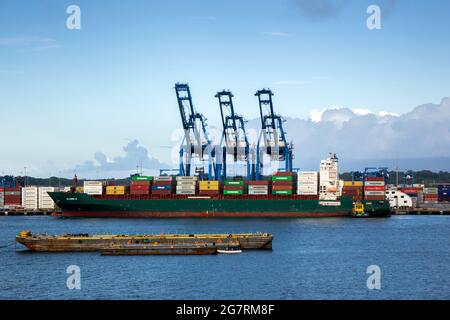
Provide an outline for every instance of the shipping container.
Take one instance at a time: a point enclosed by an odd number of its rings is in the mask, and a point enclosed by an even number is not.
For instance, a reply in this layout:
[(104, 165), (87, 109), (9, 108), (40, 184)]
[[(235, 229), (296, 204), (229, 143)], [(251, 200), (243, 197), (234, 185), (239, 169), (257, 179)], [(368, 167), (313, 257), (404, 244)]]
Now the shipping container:
[(172, 181), (173, 179), (173, 177), (171, 176), (156, 176), (158, 177), (154, 177), (154, 181)]
[(177, 185), (176, 188), (176, 190), (194, 190), (194, 191), (196, 190), (196, 186), (194, 185)]
[(7, 194), (7, 191), (5, 191), (4, 200), (4, 206), (16, 206), (20, 207), (22, 203), (22, 201), (20, 191), (19, 194), (15, 194), (16, 192), (10, 192), (14, 194)]
[(384, 183), (385, 179), (384, 177), (366, 177), (365, 179), (366, 183), (368, 181), (383, 181)]
[(257, 180), (255, 181), (247, 181), (247, 183), (250, 187), (250, 185), (255, 186), (263, 185), (264, 186), (268, 186), (269, 182), (265, 180)]
[(196, 194), (195, 190), (189, 190), (181, 189), (177, 189), (176, 192), (177, 195), (194, 195)]
[(215, 196), (219, 195), (219, 190), (200, 190), (199, 193), (199, 195), (208, 196)]
[(249, 190), (248, 193), (250, 195), (268, 195), (268, 190)]
[(291, 196), (292, 194), (292, 190), (272, 190), (272, 194), (275, 195), (284, 195)]
[(172, 185), (172, 181), (168, 180), (155, 180), (152, 185), (155, 186), (170, 186)]
[(38, 203), (39, 209), (46, 209), (50, 210), (51, 209), (55, 209), (55, 204), (51, 197), (48, 194), (48, 192), (53, 192), (60, 191), (56, 188), (52, 187), (39, 187), (39, 198)]
[(178, 181), (197, 181), (198, 179), (198, 177), (196, 176), (177, 176), (176, 179)]
[(372, 186), (385, 186), (385, 182), (383, 181), (366, 181), (364, 185), (365, 187)]
[(125, 186), (107, 186), (106, 189), (106, 195), (125, 195), (126, 191), (126, 190)]
[(152, 195), (170, 195), (172, 194), (171, 190), (152, 190)]
[(39, 200), (39, 188), (34, 186), (29, 186), (31, 187), (26, 187), (22, 188), (22, 207), (26, 209), (35, 210), (36, 210), (40, 207), (38, 206)]
[(227, 185), (229, 186), (224, 186), (223, 190), (244, 190), (244, 186), (239, 186), (231, 185)]
[(281, 172), (276, 172), (274, 175), (274, 176), (279, 177), (292, 177), (293, 175), (293, 173), (291, 172), (285, 172), (279, 171)]
[(292, 176), (272, 176), (272, 180), (273, 182), (277, 181), (275, 182), (288, 181), (292, 181)]
[(244, 181), (240, 180), (241, 181), (225, 180), (224, 183), (225, 186), (244, 186)]
[(364, 189), (366, 191), (383, 191), (384, 193), (385, 189), (385, 186), (365, 186)]
[(361, 181), (344, 181), (344, 187), (361, 187), (363, 186), (363, 182)]
[(267, 190), (270, 188), (266, 185), (250, 185), (249, 187), (248, 185), (248, 190)]
[(171, 186), (164, 185), (158, 186), (159, 185), (154, 185), (151, 187), (152, 191), (161, 190), (171, 190)]
[(151, 176), (131, 176), (131, 181), (147, 181), (151, 182), (153, 179), (153, 177)]
[(243, 195), (243, 193), (244, 193), (242, 189), (240, 190), (224, 190), (223, 193), (225, 195)]

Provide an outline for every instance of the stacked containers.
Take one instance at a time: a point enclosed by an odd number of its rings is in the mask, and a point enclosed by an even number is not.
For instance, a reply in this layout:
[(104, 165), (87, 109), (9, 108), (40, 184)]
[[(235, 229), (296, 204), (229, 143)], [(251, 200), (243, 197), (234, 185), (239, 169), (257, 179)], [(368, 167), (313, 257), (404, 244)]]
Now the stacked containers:
[(354, 201), (361, 200), (361, 199), (363, 192), (363, 182), (361, 181), (344, 181), (341, 195), (344, 196), (351, 197)]
[(47, 209), (51, 210), (55, 209), (55, 204), (51, 197), (48, 194), (48, 192), (53, 192), (57, 191), (57, 189), (53, 187), (39, 187), (39, 192), (38, 190), (39, 196), (39, 201), (38, 206), (39, 204), (39, 209)]
[(106, 189), (106, 195), (125, 195), (125, 186), (107, 186)]
[(130, 194), (133, 195), (149, 195), (150, 193), (150, 186), (153, 178), (152, 177), (138, 176), (133, 176), (131, 177), (130, 190)]
[(35, 210), (39, 208), (38, 204), (39, 192), (38, 187), (30, 186), (31, 187), (26, 187), (22, 188), (22, 207), (26, 209)]
[(21, 189), (20, 187), (16, 187), (14, 188), (5, 188), (4, 191), (4, 205), (5, 207), (14, 206), (21, 206), (22, 202), (21, 201)]
[(425, 188), (423, 189), (424, 199), (423, 197), (424, 202), (430, 203), (434, 203), (438, 202), (439, 197), (438, 196), (438, 188), (436, 187), (432, 187), (434, 188)]
[(417, 198), (419, 193), (423, 191), (423, 188), (419, 187), (406, 187), (404, 188), (400, 188), (399, 190), (404, 193), (410, 196), (410, 197)]
[(159, 177), (155, 177), (154, 182), (151, 188), (152, 190), (152, 194), (157, 195), (171, 195), (172, 193), (172, 184), (173, 180), (172, 176), (157, 176)]
[(450, 185), (438, 185), (438, 201), (441, 202), (449, 202), (450, 200)]
[(298, 173), (297, 186), (297, 194), (300, 195), (317, 195), (318, 191), (319, 181), (318, 182), (319, 177), (318, 172), (310, 171), (303, 171)]
[(200, 181), (199, 184), (199, 194), (202, 195), (215, 196), (219, 195), (219, 181), (213, 180), (211, 181)]
[(2, 188), (0, 188), (0, 208), (3, 207), (4, 207), (4, 189)]
[(248, 181), (248, 194), (251, 195), (263, 195), (267, 196), (268, 194), (269, 186), (269, 182), (264, 180), (259, 180), (261, 181)]
[(197, 178), (196, 176), (177, 176), (176, 179), (176, 194), (179, 195), (194, 195), (196, 194), (196, 190)]
[(385, 200), (386, 196), (385, 191), (385, 181), (384, 177), (366, 177), (365, 179), (364, 190), (364, 198), (365, 200), (374, 201), (378, 201)]
[(293, 173), (291, 172), (277, 172), (276, 174), (272, 176), (272, 194), (275, 195), (285, 195), (289, 196), (292, 195), (293, 185)]
[(235, 180), (237, 181), (231, 180), (225, 180), (224, 183), (223, 195), (243, 195), (244, 193), (244, 181), (242, 180)]
[(103, 195), (103, 183), (100, 181), (84, 181), (84, 185), (83, 189), (84, 193), (85, 193), (89, 195)]

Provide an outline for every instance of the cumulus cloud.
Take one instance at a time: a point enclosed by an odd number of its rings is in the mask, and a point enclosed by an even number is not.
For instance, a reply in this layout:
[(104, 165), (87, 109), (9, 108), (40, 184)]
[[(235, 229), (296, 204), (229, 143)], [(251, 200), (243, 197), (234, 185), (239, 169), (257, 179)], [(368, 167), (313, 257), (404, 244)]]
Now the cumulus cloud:
[(76, 165), (76, 172), (82, 176), (113, 176), (127, 175), (131, 172), (135, 172), (137, 167), (142, 167), (145, 172), (154, 174), (164, 167), (172, 167), (163, 163), (162, 163), (157, 159), (150, 156), (148, 150), (144, 147), (139, 145), (138, 140), (133, 140), (123, 147), (125, 154), (124, 156), (119, 156), (109, 159), (103, 152), (96, 152), (94, 155), (94, 160), (89, 160), (80, 165)]
[[(419, 161), (422, 169), (426, 168), (427, 162), (423, 159), (450, 159), (450, 98), (444, 98), (440, 104), (428, 104), (419, 106), (405, 114), (397, 115), (386, 112), (375, 113), (364, 109), (354, 110), (347, 108), (336, 108), (311, 111), (309, 119), (299, 119), (287, 118), (285, 125), (288, 139), (294, 143), (295, 149), (295, 165), (305, 169), (317, 169), (319, 160), (330, 152), (336, 152), (343, 162), (343, 168), (350, 169), (356, 169), (353, 164), (387, 165), (393, 168), (396, 158), (400, 161), (408, 159), (408, 163), (404, 162), (404, 166), (413, 166), (415, 160)], [(439, 168), (428, 162), (428, 169), (445, 170), (450, 170), (450, 160), (446, 164), (440, 160)], [(258, 122), (249, 123), (257, 128)]]

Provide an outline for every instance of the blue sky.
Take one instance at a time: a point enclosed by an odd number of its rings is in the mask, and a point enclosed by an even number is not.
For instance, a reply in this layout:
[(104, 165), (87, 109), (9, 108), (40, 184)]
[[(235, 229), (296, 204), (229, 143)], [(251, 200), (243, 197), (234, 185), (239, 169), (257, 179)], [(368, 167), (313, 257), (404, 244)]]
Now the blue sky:
[[(338, 107), (405, 113), (424, 103), (439, 103), (443, 97), (450, 95), (450, 2), (445, 0), (424, 1), (394, 0), (321, 0), (269, 0), (113, 1), (109, 0), (41, 1), (2, 0), (0, 4), (0, 114), (7, 139), (1, 139), (0, 172), (18, 174), (26, 164), (35, 175), (57, 174), (93, 157), (94, 152), (100, 151), (112, 157), (121, 155), (123, 146), (135, 138), (149, 150), (150, 155), (164, 161), (170, 160), (167, 149), (173, 129), (179, 128), (180, 123), (173, 86), (175, 82), (190, 82), (196, 108), (208, 117), (210, 125), (219, 125), (219, 109), (213, 94), (222, 89), (231, 89), (235, 95), (235, 105), (239, 112), (249, 119), (258, 117), (258, 107), (254, 92), (263, 87), (274, 89), (277, 112), (290, 117), (307, 118), (311, 110)], [(366, 28), (367, 8), (372, 3), (382, 7), (382, 30), (371, 31)], [(66, 7), (75, 3), (81, 7), (81, 30), (68, 30), (65, 26), (67, 16)]]

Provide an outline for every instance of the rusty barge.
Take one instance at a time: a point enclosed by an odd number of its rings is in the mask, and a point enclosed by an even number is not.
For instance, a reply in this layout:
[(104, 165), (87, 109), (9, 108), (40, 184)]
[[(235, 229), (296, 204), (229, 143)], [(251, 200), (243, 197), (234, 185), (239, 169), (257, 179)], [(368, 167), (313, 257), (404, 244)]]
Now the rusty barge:
[(22, 231), (16, 237), (16, 241), (26, 247), (31, 251), (42, 252), (70, 252), (99, 251), (116, 246), (139, 245), (143, 246), (162, 245), (173, 246), (182, 244), (189, 245), (199, 245), (212, 244), (215, 246), (226, 246), (238, 244), (240, 248), (244, 250), (263, 249), (272, 249), (272, 245), (273, 235), (268, 233), (260, 233), (220, 234), (160, 234), (138, 235), (100, 235), (78, 234), (48, 235), (34, 234), (28, 231)]

